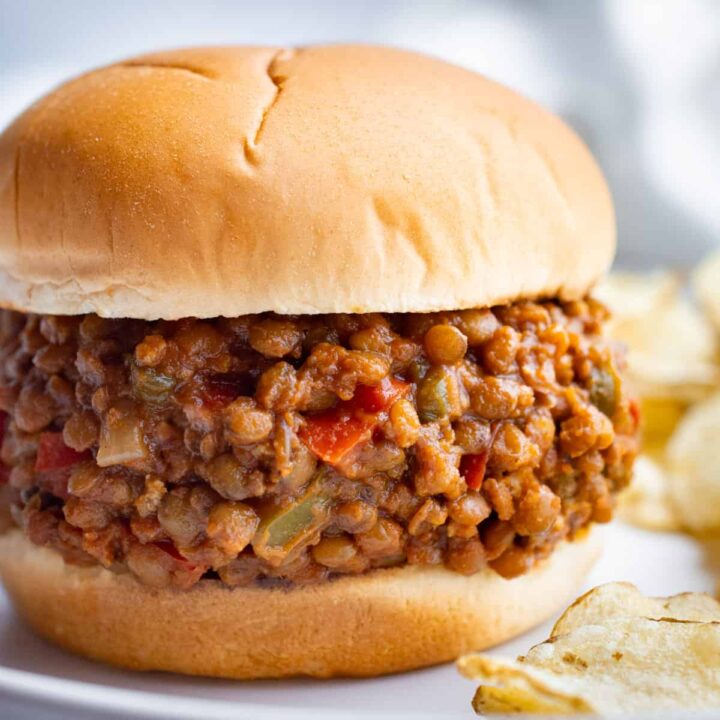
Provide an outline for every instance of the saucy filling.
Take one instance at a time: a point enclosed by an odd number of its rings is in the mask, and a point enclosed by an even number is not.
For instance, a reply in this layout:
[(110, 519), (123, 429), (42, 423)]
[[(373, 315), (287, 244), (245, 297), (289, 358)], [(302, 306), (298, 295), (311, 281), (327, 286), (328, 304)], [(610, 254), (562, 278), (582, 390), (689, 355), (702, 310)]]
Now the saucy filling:
[(605, 307), (590, 299), (576, 302), (524, 302), (488, 309), (426, 314), (291, 316), (268, 314), (229, 319), (164, 321), (108, 320), (94, 316), (39, 316), (0, 311), (0, 395), (4, 496), (15, 520), (32, 542), (56, 549), (67, 561), (132, 572), (145, 584), (186, 588), (207, 577), (230, 585), (309, 583), (381, 567), (440, 564), (465, 575), (489, 567), (507, 578), (521, 574), (590, 523), (610, 520), (614, 494), (628, 482), (636, 447), (637, 414), (618, 373), (619, 356), (601, 334)]

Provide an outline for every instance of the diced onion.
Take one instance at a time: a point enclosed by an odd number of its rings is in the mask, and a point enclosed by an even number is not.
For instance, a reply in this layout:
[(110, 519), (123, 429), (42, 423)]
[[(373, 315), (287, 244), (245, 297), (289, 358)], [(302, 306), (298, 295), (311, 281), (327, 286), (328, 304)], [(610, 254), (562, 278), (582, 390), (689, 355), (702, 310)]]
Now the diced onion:
[(105, 467), (116, 465), (129, 465), (136, 468), (149, 458), (149, 452), (144, 440), (141, 419), (134, 414), (121, 414), (111, 411), (103, 424), (100, 439), (96, 462), (98, 466)]

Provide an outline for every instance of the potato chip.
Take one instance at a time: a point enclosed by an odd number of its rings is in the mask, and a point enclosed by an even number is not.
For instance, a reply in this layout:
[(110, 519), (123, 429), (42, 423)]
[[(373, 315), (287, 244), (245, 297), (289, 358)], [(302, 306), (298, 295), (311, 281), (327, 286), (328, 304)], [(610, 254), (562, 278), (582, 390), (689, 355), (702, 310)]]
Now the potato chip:
[(611, 309), (615, 317), (629, 317), (644, 318), (660, 305), (676, 296), (681, 286), (680, 278), (674, 273), (661, 271), (650, 273), (613, 272), (595, 288), (594, 295)]
[(669, 480), (661, 465), (647, 455), (641, 455), (635, 460), (632, 483), (618, 496), (617, 516), (628, 523), (651, 530), (662, 531), (674, 531), (682, 528), (669, 493)]
[(696, 710), (720, 707), (720, 603), (704, 593), (687, 593), (665, 598), (645, 597), (630, 583), (617, 582), (599, 586), (576, 600), (557, 622), (549, 640), (530, 649), (526, 655), (513, 662), (476, 654), (460, 658), (457, 665), (463, 674), (481, 682), (472, 704), (478, 713), (530, 713), (550, 715), (589, 713), (608, 715), (651, 710)]
[(571, 632), (585, 625), (596, 624), (602, 625), (612, 618), (624, 616), (632, 616), (640, 618), (711, 622), (720, 622), (720, 603), (708, 594), (702, 593), (684, 593), (668, 597), (649, 597), (642, 594), (633, 584), (626, 582), (615, 582), (598, 586), (576, 600), (563, 614), (552, 629), (551, 638)]
[(637, 275), (626, 273), (615, 275), (598, 288), (597, 295), (609, 305), (614, 316), (608, 326), (610, 335), (628, 346), (628, 377), (641, 397), (661, 399), (668, 398), (688, 403), (700, 400), (720, 383), (720, 371), (718, 367), (718, 341), (712, 325), (683, 293), (679, 280), (675, 275), (664, 273)]
[(692, 287), (698, 302), (702, 305), (717, 329), (720, 331), (720, 250), (709, 256), (694, 272), (692, 278)]
[(720, 531), (720, 392), (704, 402), (690, 409), (678, 426), (667, 448), (667, 456), (669, 472), (669, 492), (680, 522), (688, 529), (697, 533), (710, 533)]
[(701, 399), (720, 382), (720, 375), (717, 364), (717, 340), (712, 326), (686, 298), (678, 297), (670, 302), (666, 302), (644, 318), (618, 319), (611, 328), (612, 336), (629, 346), (628, 359), (628, 373), (635, 388), (642, 397), (669, 398), (691, 402)]
[(625, 617), (616, 617), (605, 621), (603, 625), (588, 625), (530, 649), (523, 662), (530, 665), (557, 673), (583, 679), (588, 685), (586, 697), (593, 697), (592, 703), (600, 712), (635, 711), (645, 709), (696, 709), (720, 707), (720, 623)]
[(460, 659), (459, 666), (462, 673), (481, 682), (473, 703), (477, 712), (521, 712), (566, 714), (581, 712), (611, 715), (676, 709), (683, 711), (720, 708), (720, 623), (649, 619), (633, 617), (612, 617), (601, 625), (587, 625), (532, 648), (525, 657), (515, 662), (472, 656)]
[(671, 398), (642, 397), (640, 401), (640, 413), (642, 420), (642, 432), (643, 446), (646, 450), (657, 451), (664, 448), (689, 406), (688, 403)]
[(577, 683), (565, 682), (551, 674), (516, 661), (495, 659), (487, 656), (477, 654), (461, 657), (458, 661), (458, 668), (465, 677), (482, 682), (473, 698), (473, 706), (478, 714), (498, 714), (531, 713), (550, 715), (571, 715), (594, 712), (594, 708), (579, 696), (582, 687), (571, 687)]

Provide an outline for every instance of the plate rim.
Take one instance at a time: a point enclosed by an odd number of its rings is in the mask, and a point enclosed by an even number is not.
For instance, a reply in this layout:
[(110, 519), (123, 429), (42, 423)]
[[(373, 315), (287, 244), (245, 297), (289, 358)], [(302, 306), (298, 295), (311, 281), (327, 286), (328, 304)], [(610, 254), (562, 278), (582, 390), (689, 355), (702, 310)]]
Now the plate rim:
[(292, 718), (299, 720), (337, 718), (339, 714), (358, 718), (371, 717), (375, 719), (422, 718), (436, 717), (431, 713), (379, 712), (354, 712), (350, 708), (346, 713), (337, 709), (319, 706), (291, 707), (280, 705), (269, 705), (211, 698), (115, 687), (97, 683), (52, 676), (25, 670), (18, 670), (0, 664), (0, 696), (32, 701), (48, 707), (100, 711), (110, 714), (157, 720), (195, 718), (201, 717), (205, 720), (232, 718), (236, 720), (286, 720)]

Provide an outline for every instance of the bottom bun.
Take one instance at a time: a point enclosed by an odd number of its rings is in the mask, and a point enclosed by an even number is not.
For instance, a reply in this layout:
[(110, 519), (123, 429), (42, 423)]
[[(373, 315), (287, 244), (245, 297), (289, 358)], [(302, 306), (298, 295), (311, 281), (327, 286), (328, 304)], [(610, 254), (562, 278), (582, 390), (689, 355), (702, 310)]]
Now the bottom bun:
[(215, 581), (203, 581), (188, 591), (148, 588), (129, 575), (118, 575), (104, 569), (69, 566), (56, 553), (33, 545), (16, 529), (0, 537), (0, 573), (18, 612), (40, 635), (68, 650), (119, 666), (141, 670), (162, 670), (189, 674), (244, 679), (306, 675), (319, 677), (368, 676), (396, 672), (448, 661), (467, 651), (483, 649), (523, 632), (550, 616), (577, 588), (599, 554), (600, 545), (597, 531), (576, 542), (563, 544), (545, 562), (525, 576), (508, 581), (488, 570), (468, 577), (439, 568), (406, 566), (289, 590), (254, 588), (229, 589)]

